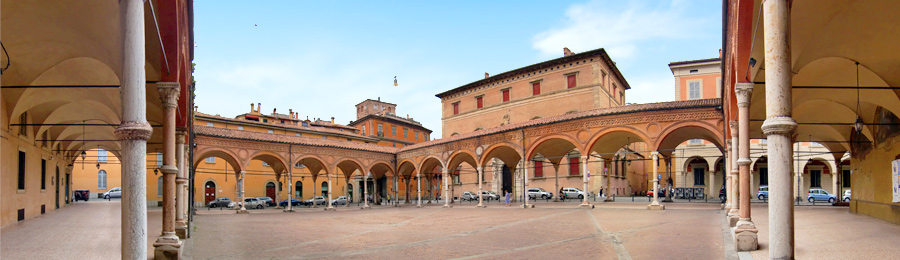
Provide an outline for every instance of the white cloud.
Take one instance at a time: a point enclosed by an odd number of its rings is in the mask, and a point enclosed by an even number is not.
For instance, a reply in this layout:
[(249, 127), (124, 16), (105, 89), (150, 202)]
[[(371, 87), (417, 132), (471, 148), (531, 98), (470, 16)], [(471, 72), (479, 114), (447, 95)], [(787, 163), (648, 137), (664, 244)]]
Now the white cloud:
[(656, 7), (650, 7), (637, 2), (629, 1), (622, 8), (611, 8), (610, 5), (618, 2), (594, 0), (584, 4), (573, 5), (566, 10), (563, 26), (539, 33), (533, 39), (532, 47), (540, 51), (543, 56), (558, 56), (561, 52), (563, 47), (567, 47), (576, 52), (585, 51), (601, 47), (606, 49), (608, 53), (616, 59), (628, 59), (634, 57), (637, 52), (641, 51), (640, 42), (691, 37), (702, 20), (690, 15), (684, 3), (680, 1), (673, 1), (668, 5)]

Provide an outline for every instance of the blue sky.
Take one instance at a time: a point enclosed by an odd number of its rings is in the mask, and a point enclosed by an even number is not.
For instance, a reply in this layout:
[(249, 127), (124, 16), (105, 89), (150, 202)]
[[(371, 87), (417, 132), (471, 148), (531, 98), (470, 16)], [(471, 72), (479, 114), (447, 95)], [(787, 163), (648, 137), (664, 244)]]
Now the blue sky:
[[(412, 117), (434, 131), (433, 137), (441, 137), (441, 106), (436, 94), (483, 78), (484, 71), (492, 75), (562, 56), (562, 47), (568, 47), (576, 53), (604, 47), (632, 87), (625, 95), (628, 103), (670, 102), (674, 97), (674, 80), (667, 66), (669, 62), (717, 57), (721, 42), (721, 1), (441, 1), (227, 1), (195, 0), (195, 56), (196, 102), (201, 112), (231, 117), (248, 112), (250, 103), (262, 103), (263, 113), (270, 113), (274, 107), (282, 114), (293, 108), (303, 118), (336, 118), (337, 123), (346, 124), (355, 118), (355, 105), (369, 97), (397, 104), (397, 115)], [(399, 86), (393, 86), (393, 76), (398, 78)]]

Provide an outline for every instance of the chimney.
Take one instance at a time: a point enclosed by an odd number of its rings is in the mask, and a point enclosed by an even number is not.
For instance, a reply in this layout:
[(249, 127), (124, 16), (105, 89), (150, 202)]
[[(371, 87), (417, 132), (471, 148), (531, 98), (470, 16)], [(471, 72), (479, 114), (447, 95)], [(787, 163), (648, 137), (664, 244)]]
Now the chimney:
[(331, 117), (331, 123), (334, 124), (335, 122), (335, 117)]
[(379, 97), (377, 99), (380, 103), (380, 97)]
[(484, 75), (485, 78), (489, 78), (489, 73), (487, 72), (485, 72)]
[(408, 113), (406, 118), (409, 119), (409, 116)]
[(256, 112), (260, 112), (261, 110), (261, 103), (257, 103), (257, 108)]
[(255, 111), (254, 110), (254, 105), (255, 104), (251, 103), (251, 112)]
[(292, 118), (294, 118), (294, 114), (292, 110), (293, 109), (289, 109), (289, 112), (290, 118), (294, 119)]
[(719, 55), (720, 60), (722, 57), (722, 49), (720, 47), (719, 51), (718, 49)]
[(566, 47), (565, 46), (563, 50), (564, 52), (564, 56), (568, 56), (576, 54), (575, 53), (571, 51)]
[(199, 107), (195, 105), (194, 108), (194, 112), (197, 112), (198, 108)]
[(275, 115), (277, 110), (277, 108), (273, 108), (273, 113), (271, 114)]

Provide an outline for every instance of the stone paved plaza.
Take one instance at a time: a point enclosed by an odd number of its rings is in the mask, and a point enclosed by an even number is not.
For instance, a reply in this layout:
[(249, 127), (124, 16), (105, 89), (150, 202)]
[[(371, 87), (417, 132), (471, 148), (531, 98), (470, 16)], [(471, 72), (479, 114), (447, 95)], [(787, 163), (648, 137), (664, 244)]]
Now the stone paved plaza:
[[(235, 214), (230, 210), (199, 210), (195, 218), (195, 228), (192, 238), (187, 241), (185, 257), (191, 259), (518, 259), (738, 259), (723, 231), (724, 218), (717, 203), (667, 203), (666, 211), (647, 211), (645, 202), (600, 203), (592, 210), (576, 209), (577, 202), (536, 202), (536, 208), (525, 210), (492, 202), (488, 208), (480, 209), (468, 203), (455, 204), (453, 208), (442, 208), (440, 204), (427, 204), (424, 208), (377, 206), (363, 211), (353, 204), (350, 208), (339, 206), (337, 211), (300, 207), (293, 213), (284, 213), (278, 209), (251, 210), (251, 214)], [(120, 252), (120, 203), (114, 200), (82, 202), (47, 215), (2, 229), (1, 259), (118, 259)], [(900, 253), (892, 244), (900, 240), (900, 227), (874, 218), (848, 213), (846, 208), (826, 206), (798, 206), (796, 210), (797, 259), (888, 259)], [(742, 254), (740, 259), (767, 259), (767, 212), (765, 203), (753, 203), (753, 217), (760, 230), (761, 250)], [(150, 244), (159, 235), (160, 212), (157, 207), (149, 211)]]

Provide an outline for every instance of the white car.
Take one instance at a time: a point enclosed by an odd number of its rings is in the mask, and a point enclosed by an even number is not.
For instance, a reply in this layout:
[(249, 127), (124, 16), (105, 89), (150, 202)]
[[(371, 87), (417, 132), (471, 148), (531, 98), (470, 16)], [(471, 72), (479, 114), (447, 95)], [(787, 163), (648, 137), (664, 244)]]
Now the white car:
[(572, 198), (582, 199), (586, 196), (584, 192), (579, 189), (575, 188), (563, 188), (562, 192), (563, 193), (559, 195), (563, 198), (573, 199)]
[(333, 200), (332, 201), (332, 205), (345, 205), (349, 202), (348, 201), (346, 196), (339, 196), (339, 197)]
[(121, 187), (116, 187), (112, 189), (111, 189), (103, 194), (103, 198), (105, 199), (116, 198), (121, 198), (121, 194), (122, 190)]
[(851, 199), (851, 191), (852, 190), (849, 189), (845, 190), (843, 195), (842, 197), (842, 201), (847, 202), (849, 202)]
[(265, 201), (261, 200), (257, 198), (245, 198), (244, 201), (244, 207), (248, 209), (253, 208), (259, 209), (263, 209), (265, 206)]
[(488, 200), (486, 201), (495, 200), (500, 200), (500, 196), (496, 193), (492, 191), (481, 191), (482, 196), (483, 200)]
[(323, 205), (327, 204), (327, 199), (323, 196), (315, 196), (315, 197), (306, 201), (307, 205), (314, 205), (312, 204), (319, 205)]
[(530, 199), (536, 199), (538, 198), (546, 200), (552, 198), (553, 194), (544, 190), (543, 188), (529, 188), (528, 190), (528, 194)]

